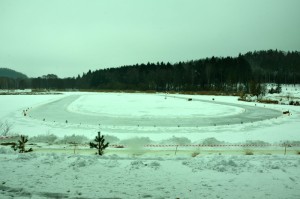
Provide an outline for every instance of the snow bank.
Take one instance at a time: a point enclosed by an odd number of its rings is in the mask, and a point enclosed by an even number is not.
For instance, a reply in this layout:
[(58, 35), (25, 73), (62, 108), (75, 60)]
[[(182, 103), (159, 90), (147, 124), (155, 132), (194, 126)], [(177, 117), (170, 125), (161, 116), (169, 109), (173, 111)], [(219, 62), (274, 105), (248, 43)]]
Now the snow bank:
[(1, 187), (0, 198), (7, 198), (13, 197), (22, 198), (192, 198), (222, 198), (226, 199), (255, 198), (264, 198), (275, 199), (300, 197), (299, 185), (300, 181), (300, 156), (198, 156), (194, 158), (175, 157), (163, 158), (122, 158), (115, 155), (106, 157), (74, 155), (40, 154), (10, 154), (0, 155), (1, 165), (0, 173), (1, 179)]

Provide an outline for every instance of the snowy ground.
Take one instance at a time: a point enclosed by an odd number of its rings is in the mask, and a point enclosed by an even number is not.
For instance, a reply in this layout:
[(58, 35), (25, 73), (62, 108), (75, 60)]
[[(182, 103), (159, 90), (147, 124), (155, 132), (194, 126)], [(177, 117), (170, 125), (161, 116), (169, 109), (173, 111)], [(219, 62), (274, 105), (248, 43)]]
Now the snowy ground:
[(120, 157), (116, 155), (103, 157), (78, 155), (63, 155), (54, 153), (42, 154), (31, 153), (19, 155), (8, 154), (0, 156), (1, 164), (1, 172), (0, 198), (7, 198), (174, 198), (263, 198), (277, 199), (287, 198), (296, 199), (300, 197), (299, 187), (300, 177), (299, 171), (300, 163), (299, 156), (277, 156), (273, 155), (253, 156), (224, 156), (220, 155), (200, 156), (193, 158), (172, 157), (166, 158), (141, 158)]
[[(45, 143), (33, 143), (34, 152), (27, 154), (17, 154), (8, 147), (0, 146), (0, 198), (195, 198), (300, 198), (300, 156), (296, 155), (300, 150), (299, 145), (288, 148), (285, 156), (283, 142), (295, 143), (300, 140), (299, 127), (300, 108), (295, 106), (249, 103), (237, 101), (237, 97), (217, 96), (193, 96), (173, 95), (165, 96), (160, 94), (88, 93), (65, 93), (61, 95), (0, 95), (0, 121), (12, 124), (11, 134), (24, 134), (32, 138), (44, 137), (57, 136), (57, 141)], [(62, 143), (67, 141), (65, 136), (82, 135), (91, 140), (99, 130), (108, 137), (114, 138), (115, 144), (125, 144), (128, 148), (109, 148), (103, 158), (93, 155), (94, 151), (83, 144), (76, 146)], [(285, 86), (281, 98), (287, 93), (295, 99), (299, 99), (299, 87)], [(245, 147), (227, 146), (246, 143), (254, 145), (264, 144), (269, 146), (259, 147)], [(220, 147), (197, 147), (196, 144), (214, 144), (227, 145)], [(173, 146), (150, 148), (151, 144), (169, 144)], [(287, 109), (291, 112), (290, 116), (280, 114)], [(177, 144), (188, 144), (193, 146), (186, 147), (180, 146), (176, 149)], [(231, 118), (232, 123), (223, 125), (227, 118)], [(224, 121), (222, 125), (211, 121)], [(245, 156), (246, 152), (252, 152), (255, 154)], [(189, 102), (181, 97), (194, 99)], [(27, 109), (25, 117), (22, 112)], [(193, 121), (184, 123), (178, 121)], [(59, 109), (52, 108), (60, 105)], [(96, 116), (100, 120), (93, 120)], [(79, 114), (82, 120), (77, 119)], [(148, 147), (142, 147), (146, 143)], [(244, 118), (239, 120), (233, 118)]]

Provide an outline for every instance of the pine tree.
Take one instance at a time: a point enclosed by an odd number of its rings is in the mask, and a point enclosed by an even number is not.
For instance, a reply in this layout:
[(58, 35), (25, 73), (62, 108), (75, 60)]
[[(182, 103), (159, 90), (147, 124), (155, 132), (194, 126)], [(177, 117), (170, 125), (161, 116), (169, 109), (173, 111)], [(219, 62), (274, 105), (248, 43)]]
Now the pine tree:
[(31, 149), (33, 148), (31, 148), (27, 150), (26, 151), (25, 146), (28, 141), (28, 136), (23, 136), (22, 134), (19, 141), (18, 139), (18, 143), (13, 145), (12, 147), (15, 151), (19, 149), (19, 153), (25, 153), (34, 151)]
[(100, 130), (98, 133), (98, 137), (97, 135), (94, 140), (97, 143), (90, 142), (90, 148), (94, 148), (98, 149), (98, 152), (95, 154), (102, 155), (103, 155), (104, 151), (104, 149), (108, 147), (109, 143), (108, 142), (105, 144), (104, 145), (105, 140), (103, 134), (101, 137), (100, 134)]
[(282, 92), (282, 88), (280, 83), (278, 82), (275, 90), (277, 94), (278, 93), (281, 93)]

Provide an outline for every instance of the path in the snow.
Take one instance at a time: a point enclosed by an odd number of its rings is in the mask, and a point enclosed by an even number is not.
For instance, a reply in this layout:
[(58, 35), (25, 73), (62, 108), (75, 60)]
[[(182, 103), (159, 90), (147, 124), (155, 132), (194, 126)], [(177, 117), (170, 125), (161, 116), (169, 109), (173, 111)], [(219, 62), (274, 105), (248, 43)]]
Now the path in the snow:
[[(32, 118), (40, 120), (53, 121), (61, 123), (65, 123), (66, 122), (74, 124), (108, 125), (117, 126), (141, 126), (173, 127), (199, 127), (227, 125), (247, 123), (265, 120), (278, 117), (282, 115), (282, 113), (276, 110), (260, 107), (237, 104), (231, 103), (211, 101), (205, 100), (195, 99), (190, 103), (196, 103), (193, 101), (200, 101), (208, 103), (221, 105), (238, 107), (246, 110), (238, 114), (228, 115), (225, 116), (219, 115), (212, 117), (206, 117), (194, 115), (190, 117), (181, 117), (179, 112), (177, 118), (163, 118), (152, 116), (154, 117), (118, 117), (118, 115), (113, 116), (99, 113), (99, 115), (85, 115), (68, 111), (68, 106), (82, 95), (71, 95), (47, 104), (42, 105), (34, 108), (29, 113)], [(175, 98), (179, 100), (185, 100), (188, 98), (180, 97)], [(118, 107), (112, 107), (112, 110), (118, 111)]]

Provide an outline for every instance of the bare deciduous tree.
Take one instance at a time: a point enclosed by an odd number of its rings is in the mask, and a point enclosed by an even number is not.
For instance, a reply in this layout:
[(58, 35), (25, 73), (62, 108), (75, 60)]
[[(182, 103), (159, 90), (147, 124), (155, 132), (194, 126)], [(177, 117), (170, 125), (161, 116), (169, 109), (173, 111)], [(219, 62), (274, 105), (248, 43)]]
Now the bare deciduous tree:
[(12, 124), (7, 122), (7, 121), (5, 122), (0, 122), (0, 135), (5, 136), (7, 136), (11, 130), (12, 128)]

